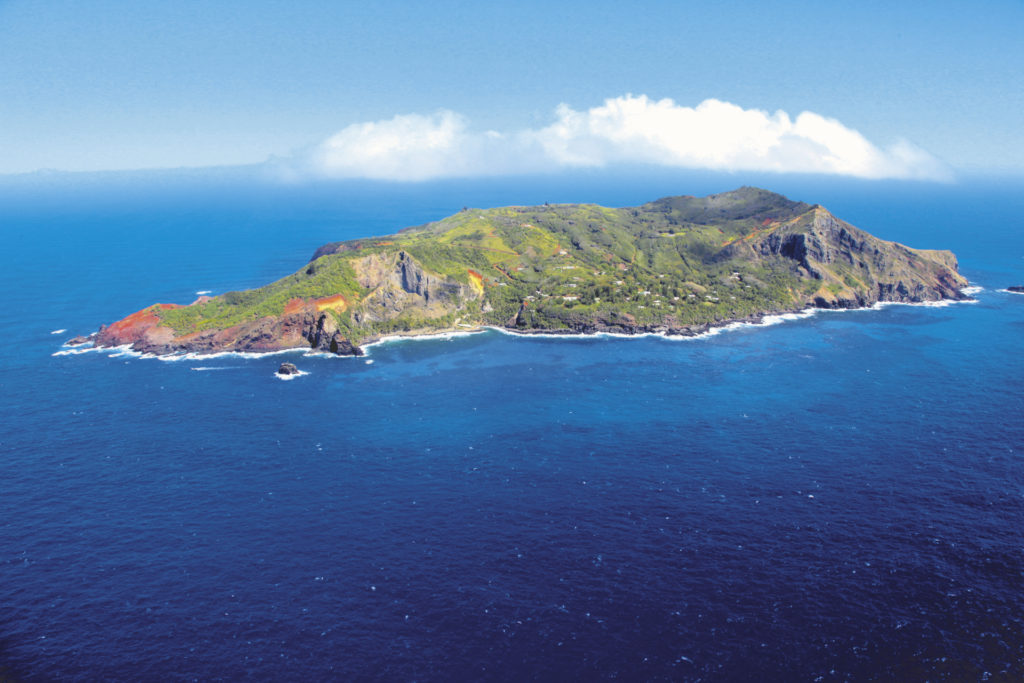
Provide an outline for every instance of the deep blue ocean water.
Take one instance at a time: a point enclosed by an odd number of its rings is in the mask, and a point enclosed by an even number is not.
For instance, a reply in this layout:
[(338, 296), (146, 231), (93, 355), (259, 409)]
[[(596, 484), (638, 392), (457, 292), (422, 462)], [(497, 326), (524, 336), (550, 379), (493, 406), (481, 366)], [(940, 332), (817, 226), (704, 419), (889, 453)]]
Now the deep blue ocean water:
[[(322, 242), (394, 231), (474, 206), (571, 200), (628, 206), (669, 194), (703, 194), (743, 184), (732, 178), (560, 178), (403, 186), (363, 184), (282, 187), (248, 184), (163, 182), (157, 174), (144, 180), (38, 181), (0, 185), (0, 332), (0, 680), (781, 680), (1024, 680), (1024, 297), (998, 291), (1024, 281), (1024, 192), (1013, 184), (924, 185), (763, 179), (758, 184), (816, 203), (885, 239), (957, 251), (963, 273), (979, 286), (978, 303), (832, 313), (700, 339), (526, 339), (494, 333), (376, 345), (367, 358), (235, 357), (172, 362), (92, 354), (55, 356), (63, 340), (157, 301), (188, 302), (199, 292), (253, 287), (296, 270)], [(286, 358), (310, 374), (284, 383), (273, 373)]]

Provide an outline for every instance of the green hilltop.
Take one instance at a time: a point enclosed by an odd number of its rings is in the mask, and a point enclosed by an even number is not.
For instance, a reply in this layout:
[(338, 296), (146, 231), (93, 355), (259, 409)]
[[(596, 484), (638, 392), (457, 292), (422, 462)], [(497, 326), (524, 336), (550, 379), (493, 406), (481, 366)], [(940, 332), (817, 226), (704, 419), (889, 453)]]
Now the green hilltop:
[[(718, 324), (811, 306), (846, 307), (869, 305), (880, 300), (911, 302), (963, 297), (955, 259), (950, 252), (915, 250), (876, 238), (832, 216), (820, 206), (793, 201), (764, 189), (746, 188), (707, 197), (669, 197), (631, 208), (609, 208), (591, 204), (559, 204), (464, 210), (439, 221), (403, 230), (393, 235), (332, 243), (319, 248), (311, 261), (294, 274), (255, 290), (228, 293), (184, 307), (152, 307), (156, 329), (136, 330), (135, 347), (165, 353), (183, 350), (268, 349), (306, 345), (342, 353), (387, 334), (418, 334), (460, 327), (490, 325), (526, 332), (656, 331), (687, 334)], [(100, 330), (99, 343), (125, 343), (122, 337)]]

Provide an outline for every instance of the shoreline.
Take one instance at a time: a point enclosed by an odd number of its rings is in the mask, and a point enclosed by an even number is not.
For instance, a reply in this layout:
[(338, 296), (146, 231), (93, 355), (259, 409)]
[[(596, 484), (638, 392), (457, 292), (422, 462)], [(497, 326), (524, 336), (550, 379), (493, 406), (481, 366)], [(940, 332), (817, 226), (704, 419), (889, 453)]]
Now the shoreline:
[(54, 357), (107, 352), (109, 358), (127, 357), (174, 362), (186, 360), (204, 360), (228, 357), (251, 359), (287, 354), (298, 354), (310, 358), (359, 358), (371, 355), (368, 351), (374, 347), (397, 342), (448, 339), (480, 334), (489, 330), (512, 337), (546, 339), (634, 339), (656, 337), (672, 341), (685, 341), (709, 338), (726, 332), (745, 328), (768, 327), (786, 322), (812, 317), (821, 313), (881, 310), (890, 306), (919, 306), (933, 308), (979, 302), (971, 296), (986, 289), (973, 284), (960, 290), (969, 298), (916, 302), (879, 301), (869, 306), (846, 308), (819, 308), (815, 307), (768, 313), (712, 324), (705, 324), (685, 329), (687, 333), (673, 333), (653, 330), (631, 333), (604, 331), (576, 332), (569, 330), (518, 330), (490, 325), (461, 326), (421, 333), (387, 335), (359, 345), (364, 355), (342, 355), (300, 347), (262, 351), (245, 351), (185, 352), (161, 355), (136, 351), (129, 345), (98, 347), (92, 343), (70, 346), (66, 344), (50, 355)]

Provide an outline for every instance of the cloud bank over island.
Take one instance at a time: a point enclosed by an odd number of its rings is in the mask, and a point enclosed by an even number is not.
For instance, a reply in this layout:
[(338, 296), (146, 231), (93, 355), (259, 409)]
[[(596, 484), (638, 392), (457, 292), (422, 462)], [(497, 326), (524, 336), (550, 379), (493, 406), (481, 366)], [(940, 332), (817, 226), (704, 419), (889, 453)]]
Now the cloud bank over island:
[(446, 109), (429, 115), (407, 114), (385, 120), (351, 124), (320, 144), (275, 164), (285, 177), (358, 178), (399, 181), (420, 181), (441, 178), (495, 176), (641, 164), (676, 168), (836, 175), (868, 179), (950, 180), (951, 172), (942, 162), (903, 139), (883, 148), (837, 120), (807, 110), (794, 117), (780, 110), (773, 114), (710, 98), (691, 108), (668, 99), (654, 100), (644, 95), (627, 95), (605, 100), (604, 104), (580, 112), (565, 104), (557, 106), (551, 125), (508, 132), (473, 129), (466, 117)]

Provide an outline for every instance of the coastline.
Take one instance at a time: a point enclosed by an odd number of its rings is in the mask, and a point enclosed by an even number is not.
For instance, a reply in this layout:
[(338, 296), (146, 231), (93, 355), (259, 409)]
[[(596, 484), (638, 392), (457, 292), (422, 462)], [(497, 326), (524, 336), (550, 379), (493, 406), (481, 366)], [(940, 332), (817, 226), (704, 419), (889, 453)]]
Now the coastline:
[(335, 354), (303, 347), (296, 347), (263, 351), (245, 351), (187, 352), (161, 355), (134, 351), (129, 344), (116, 346), (95, 346), (91, 341), (85, 344), (70, 346), (66, 343), (50, 356), (56, 357), (92, 353), (106, 353), (109, 358), (127, 357), (174, 362), (186, 360), (204, 360), (228, 357), (250, 359), (287, 354), (297, 354), (309, 358), (357, 358), (369, 356), (371, 348), (397, 342), (448, 339), (480, 334), (488, 330), (514, 337), (544, 339), (634, 339), (656, 337), (673, 341), (693, 341), (712, 337), (729, 331), (747, 328), (766, 327), (815, 316), (821, 313), (881, 310), (890, 306), (917, 306), (933, 308), (979, 302), (973, 296), (987, 288), (972, 284), (959, 290), (966, 298), (918, 302), (879, 301), (867, 306), (843, 308), (812, 307), (765, 313), (742, 318), (692, 326), (675, 331), (670, 330), (646, 329), (632, 333), (599, 330), (589, 331), (555, 330), (521, 330), (489, 325), (459, 326), (416, 333), (387, 335), (372, 339), (357, 347), (363, 351), (363, 356), (352, 354)]

